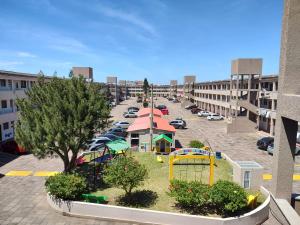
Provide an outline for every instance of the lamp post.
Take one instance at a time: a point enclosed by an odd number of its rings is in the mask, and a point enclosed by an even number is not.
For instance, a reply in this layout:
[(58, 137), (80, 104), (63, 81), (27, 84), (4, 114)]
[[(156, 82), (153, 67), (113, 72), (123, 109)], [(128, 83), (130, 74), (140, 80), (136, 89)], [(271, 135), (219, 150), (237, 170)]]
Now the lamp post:
[(151, 106), (150, 121), (150, 151), (152, 151), (153, 147), (153, 139), (152, 141), (153, 137), (153, 84), (151, 84)]

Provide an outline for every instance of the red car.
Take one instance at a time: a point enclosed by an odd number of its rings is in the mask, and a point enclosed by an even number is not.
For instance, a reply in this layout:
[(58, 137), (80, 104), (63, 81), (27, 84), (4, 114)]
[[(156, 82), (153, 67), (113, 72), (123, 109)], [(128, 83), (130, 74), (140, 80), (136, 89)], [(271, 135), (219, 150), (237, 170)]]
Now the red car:
[(1, 145), (0, 149), (4, 152), (15, 154), (22, 154), (27, 153), (26, 149), (23, 147), (19, 145), (14, 141), (9, 141)]
[(163, 115), (169, 115), (169, 112), (167, 108), (163, 108), (165, 109), (160, 109), (160, 111), (161, 111)]

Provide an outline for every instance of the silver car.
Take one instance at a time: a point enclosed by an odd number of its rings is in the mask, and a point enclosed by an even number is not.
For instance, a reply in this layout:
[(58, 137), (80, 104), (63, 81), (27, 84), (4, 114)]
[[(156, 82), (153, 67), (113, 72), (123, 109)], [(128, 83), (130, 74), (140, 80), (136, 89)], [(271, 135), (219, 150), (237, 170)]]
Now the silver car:
[(198, 111), (198, 116), (202, 117), (206, 117), (210, 115), (210, 112), (206, 111), (200, 111), (199, 113)]
[(127, 129), (130, 125), (130, 123), (126, 121), (117, 121), (119, 122), (115, 122), (113, 125), (116, 127), (120, 127), (124, 129)]
[(224, 119), (223, 116), (222, 116), (218, 114), (212, 114), (208, 116), (207, 119), (207, 120), (214, 121), (219, 120), (223, 120)]

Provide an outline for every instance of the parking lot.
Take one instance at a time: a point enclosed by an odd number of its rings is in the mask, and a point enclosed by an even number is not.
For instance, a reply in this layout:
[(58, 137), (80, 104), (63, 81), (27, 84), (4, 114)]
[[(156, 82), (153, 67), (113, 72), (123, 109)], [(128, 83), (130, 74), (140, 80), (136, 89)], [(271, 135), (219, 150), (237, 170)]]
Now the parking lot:
[[(67, 217), (55, 212), (47, 203), (44, 187), (45, 177), (34, 175), (41, 171), (61, 171), (63, 166), (60, 160), (56, 158), (50, 158), (39, 160), (30, 154), (16, 157), (12, 155), (0, 152), (0, 224), (55, 224), (59, 225), (66, 224), (122, 224), (126, 225), (127, 223), (112, 222), (88, 219), (81, 219), (73, 217)], [(172, 103), (162, 97), (155, 101), (155, 105), (164, 104), (169, 108), (170, 115), (164, 116), (170, 120), (181, 116), (187, 123), (187, 128), (177, 130), (175, 138), (180, 142), (183, 147), (188, 146), (190, 140), (196, 139), (210, 144), (214, 151), (221, 151), (227, 154), (234, 160), (253, 160), (258, 162), (264, 167), (265, 173), (271, 173), (272, 156), (268, 155), (267, 152), (256, 149), (256, 140), (265, 134), (260, 133), (244, 134), (226, 134), (226, 121), (208, 121), (204, 118), (200, 118), (189, 111), (181, 108), (180, 103)], [(113, 121), (124, 120), (131, 122), (135, 119), (124, 119), (122, 114), (130, 106), (142, 106), (137, 103), (135, 97), (123, 102), (112, 110)], [(5, 176), (8, 172), (13, 170), (26, 171), (31, 172), (25, 176)], [(300, 163), (299, 156), (296, 156), (295, 173), (300, 173)], [(294, 191), (300, 193), (300, 182), (294, 182)], [(264, 186), (270, 187), (270, 180), (264, 180)]]
[[(181, 117), (188, 123), (186, 129), (177, 129), (175, 137), (183, 147), (188, 147), (189, 142), (196, 139), (210, 145), (214, 151), (220, 151), (227, 154), (231, 158), (234, 160), (239, 160), (256, 161), (264, 167), (264, 174), (272, 174), (272, 160), (273, 156), (269, 155), (266, 151), (261, 150), (256, 147), (256, 143), (258, 139), (267, 135), (263, 132), (249, 133), (242, 133), (226, 134), (226, 120), (216, 121), (209, 121), (203, 117), (198, 117), (197, 114), (193, 114), (188, 110), (182, 108), (180, 103), (173, 103), (164, 98), (160, 97), (153, 101), (155, 105), (163, 104), (166, 105), (169, 110), (169, 115), (165, 115), (164, 117), (171, 120)], [(112, 110), (113, 119), (116, 121), (122, 120), (131, 122), (135, 119), (124, 118), (122, 114), (126, 111), (129, 106), (134, 106), (141, 107), (141, 103), (136, 103), (136, 98), (131, 98), (123, 102)], [(300, 156), (296, 156), (295, 170), (295, 174), (300, 174)], [(300, 192), (300, 181), (296, 181), (294, 184), (294, 192)], [(264, 180), (264, 187), (270, 188), (271, 180), (268, 179)]]

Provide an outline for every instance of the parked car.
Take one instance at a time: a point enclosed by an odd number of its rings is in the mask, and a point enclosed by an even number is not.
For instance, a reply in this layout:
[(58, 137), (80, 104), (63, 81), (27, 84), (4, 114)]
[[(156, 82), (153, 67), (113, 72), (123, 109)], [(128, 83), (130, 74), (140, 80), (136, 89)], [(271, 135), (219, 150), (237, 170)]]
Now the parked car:
[(120, 128), (127, 129), (130, 125), (130, 123), (126, 121), (120, 121), (113, 123), (113, 126), (118, 127), (122, 127)]
[(169, 112), (167, 108), (159, 110), (161, 111), (163, 115), (169, 115)]
[(202, 110), (199, 108), (192, 108), (191, 111), (192, 114), (196, 114)]
[(137, 116), (138, 115), (134, 112), (126, 112), (122, 115), (126, 118), (136, 118)]
[(96, 151), (100, 149), (104, 149), (105, 148), (105, 144), (107, 143), (103, 143), (99, 144), (96, 144), (89, 147), (88, 151)]
[(19, 145), (18, 145), (16, 141), (12, 140), (13, 141), (8, 141), (4, 143), (0, 146), (0, 149), (4, 152), (15, 154), (22, 154), (27, 153), (26, 149), (23, 147)]
[(207, 111), (200, 111), (199, 113), (198, 111), (198, 116), (202, 117), (206, 117), (210, 115), (211, 113)]
[(129, 107), (127, 111), (130, 112), (138, 112), (139, 110), (139, 108), (137, 107)]
[(210, 114), (207, 118), (207, 120), (213, 121), (222, 120), (224, 119), (223, 116), (222, 116), (218, 114)]
[(185, 106), (186, 107), (184, 108), (189, 110), (193, 108), (197, 108), (198, 107), (194, 104), (189, 105)]
[(161, 110), (161, 109), (165, 109), (168, 108), (164, 105), (159, 105), (154, 108)]
[(122, 128), (113, 128), (109, 129), (106, 133), (107, 134), (113, 134), (118, 136), (125, 137), (127, 136), (127, 132)]
[[(268, 145), (267, 150), (268, 154), (273, 155), (274, 149), (274, 142)], [(296, 145), (295, 151), (295, 155), (299, 155), (300, 153), (300, 145), (298, 142)]]
[(174, 126), (175, 129), (184, 129), (186, 126), (186, 122), (183, 120), (172, 120), (172, 121), (168, 123), (173, 126)]
[(274, 138), (272, 137), (264, 137), (260, 139), (257, 141), (257, 147), (260, 149), (267, 150), (268, 146), (274, 142)]
[(90, 147), (95, 145), (104, 144), (110, 141), (113, 141), (109, 138), (107, 137), (103, 137), (102, 136), (94, 138), (87, 143), (87, 147), (90, 148)]
[(116, 140), (120, 139), (126, 141), (126, 139), (124, 137), (118, 136), (114, 134), (110, 133), (104, 133), (106, 134), (102, 134), (101, 137), (107, 137), (113, 141)]

